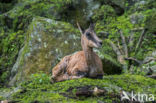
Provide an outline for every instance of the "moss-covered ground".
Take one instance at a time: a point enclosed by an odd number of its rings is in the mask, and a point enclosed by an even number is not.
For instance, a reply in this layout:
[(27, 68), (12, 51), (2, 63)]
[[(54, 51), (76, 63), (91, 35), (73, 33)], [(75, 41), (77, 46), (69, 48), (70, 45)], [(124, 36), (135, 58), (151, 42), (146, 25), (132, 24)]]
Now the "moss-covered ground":
[[(30, 79), (30, 80), (27, 81), (22, 83), (15, 88), (5, 89), (1, 90), (0, 95), (0, 100), (4, 100), (7, 99), (13, 102), (24, 103), (75, 103), (96, 103), (101, 101), (105, 103), (111, 103), (115, 102), (116, 103), (120, 103), (120, 93), (123, 91), (130, 93), (133, 91), (135, 93), (140, 93), (153, 94), (156, 98), (156, 80), (148, 78), (142, 76), (134, 75), (129, 74), (104, 76), (103, 79), (93, 79), (85, 78), (73, 80), (69, 80), (52, 84), (50, 82), (49, 76), (45, 74), (41, 73), (42, 74), (33, 74)], [(76, 94), (79, 90), (84, 89), (88, 89), (92, 90), (96, 87), (97, 87), (106, 91), (103, 95), (99, 96), (95, 96), (83, 97), (84, 96), (77, 97)], [(9, 97), (7, 93), (7, 92), (10, 92)]]

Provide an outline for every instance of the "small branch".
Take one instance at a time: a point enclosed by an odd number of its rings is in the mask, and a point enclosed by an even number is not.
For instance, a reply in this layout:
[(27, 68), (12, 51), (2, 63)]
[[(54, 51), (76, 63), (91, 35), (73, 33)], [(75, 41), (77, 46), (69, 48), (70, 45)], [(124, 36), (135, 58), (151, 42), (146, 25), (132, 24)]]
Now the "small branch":
[(82, 90), (84, 91), (80, 91), (76, 92), (76, 96), (78, 97), (83, 96), (88, 97), (93, 95), (93, 91), (89, 90)]
[(134, 33), (132, 31), (131, 33), (128, 44), (129, 44), (129, 49), (131, 53), (131, 51), (133, 46), (134, 38)]
[(122, 55), (121, 54), (121, 53), (117, 46), (111, 41), (109, 41), (110, 44), (112, 48), (117, 55), (118, 56)]
[(119, 49), (119, 52), (120, 50), (121, 54), (124, 54), (122, 50), (122, 46), (121, 48), (120, 43), (118, 39), (117, 41), (117, 45)]
[(147, 77), (154, 79), (156, 79), (156, 75), (148, 75)]
[(145, 74), (148, 75), (152, 75), (154, 71), (149, 67), (148, 66), (149, 71)]
[(125, 58), (125, 60), (130, 60), (134, 61), (139, 64), (142, 64), (142, 61), (140, 61), (134, 58), (130, 57), (129, 58)]
[(122, 31), (120, 29), (119, 33), (120, 31), (121, 40), (122, 38), (122, 43), (124, 48), (125, 56), (128, 57), (128, 52), (127, 45), (125, 40), (125, 36), (124, 36)]
[(133, 41), (134, 33), (132, 31), (129, 39), (129, 43), (131, 43)]
[(84, 89), (82, 90), (77, 91), (76, 94), (77, 97), (83, 96), (87, 97), (94, 96), (105, 95), (103, 94), (107, 92), (106, 91), (101, 89), (99, 89), (96, 87), (95, 86), (94, 90), (85, 89), (84, 91)]
[(155, 58), (150, 58), (150, 59), (146, 61), (144, 59), (143, 64), (146, 64), (154, 60), (155, 62), (156, 60)]
[(117, 59), (121, 64), (125, 64), (126, 63), (123, 56), (120, 51), (118, 47), (111, 41), (109, 42), (112, 48), (117, 55)]
[(136, 46), (135, 53), (136, 55), (136, 53), (141, 46), (143, 39), (143, 38), (145, 34), (145, 29), (144, 29), (141, 34), (138, 42)]
[(133, 31), (139, 31), (145, 29), (142, 27), (138, 28), (135, 28), (131, 30)]

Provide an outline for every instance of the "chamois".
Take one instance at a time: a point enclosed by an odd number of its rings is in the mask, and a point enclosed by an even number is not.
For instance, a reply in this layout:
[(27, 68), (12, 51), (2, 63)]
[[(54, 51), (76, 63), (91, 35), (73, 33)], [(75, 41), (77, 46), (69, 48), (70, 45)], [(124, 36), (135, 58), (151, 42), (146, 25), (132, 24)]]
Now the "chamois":
[(95, 32), (94, 31), (94, 24), (91, 24), (88, 29), (84, 30), (86, 31), (84, 33), (81, 28), (77, 22), (77, 24), (81, 34), (81, 45), (83, 50), (71, 55), (66, 56), (52, 69), (52, 73), (51, 82), (56, 82), (65, 80), (74, 79), (85, 77), (94, 78), (100, 78), (104, 75), (102, 62), (101, 60), (95, 52), (93, 52), (93, 48), (100, 48), (102, 45), (102, 41), (97, 37)]

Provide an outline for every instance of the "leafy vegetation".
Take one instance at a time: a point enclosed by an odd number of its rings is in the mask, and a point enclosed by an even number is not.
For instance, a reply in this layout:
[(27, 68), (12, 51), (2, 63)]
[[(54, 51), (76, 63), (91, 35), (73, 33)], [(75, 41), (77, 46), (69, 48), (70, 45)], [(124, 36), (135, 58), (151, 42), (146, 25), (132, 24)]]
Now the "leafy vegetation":
[[(116, 61), (122, 65), (124, 65), (121, 67), (127, 69), (123, 71), (127, 71), (128, 68), (128, 72), (136, 73), (137, 72), (133, 69), (137, 67), (137, 70), (141, 70), (141, 65), (143, 65), (144, 58), (150, 53), (155, 50), (155, 35), (153, 34), (155, 31), (153, 23), (149, 25), (150, 21), (149, 16), (153, 20), (155, 16), (154, 15), (155, 8), (149, 9), (146, 11), (142, 11), (142, 10), (134, 12), (133, 13), (131, 9), (125, 13), (121, 16), (117, 16), (115, 13), (115, 10), (111, 7), (107, 5), (102, 5), (101, 8), (96, 11), (95, 10), (95, 15), (93, 16), (93, 20), (97, 21), (96, 22), (97, 33), (101, 34), (100, 36), (107, 39), (104, 40), (103, 50), (101, 55), (108, 55)], [(140, 8), (142, 8), (148, 5), (147, 4), (142, 7)]]

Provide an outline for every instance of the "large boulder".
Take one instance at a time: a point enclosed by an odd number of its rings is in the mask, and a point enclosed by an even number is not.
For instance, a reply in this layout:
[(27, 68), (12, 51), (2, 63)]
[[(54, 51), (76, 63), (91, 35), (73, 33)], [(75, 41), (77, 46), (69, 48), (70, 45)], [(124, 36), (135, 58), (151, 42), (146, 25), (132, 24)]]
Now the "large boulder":
[(32, 23), (31, 23), (27, 32), (27, 35), (24, 47), (23, 47), (19, 53), (17, 60), (13, 67), (11, 71), (11, 80), (9, 84), (12, 85), (21, 81), (29, 77), (30, 74), (42, 71), (46, 73), (49, 73), (51, 70), (60, 59), (64, 56), (72, 53), (78, 50), (80, 50), (81, 46), (80, 45), (80, 37), (78, 29), (76, 29), (71, 25), (67, 23), (45, 18), (38, 17), (33, 19)]

